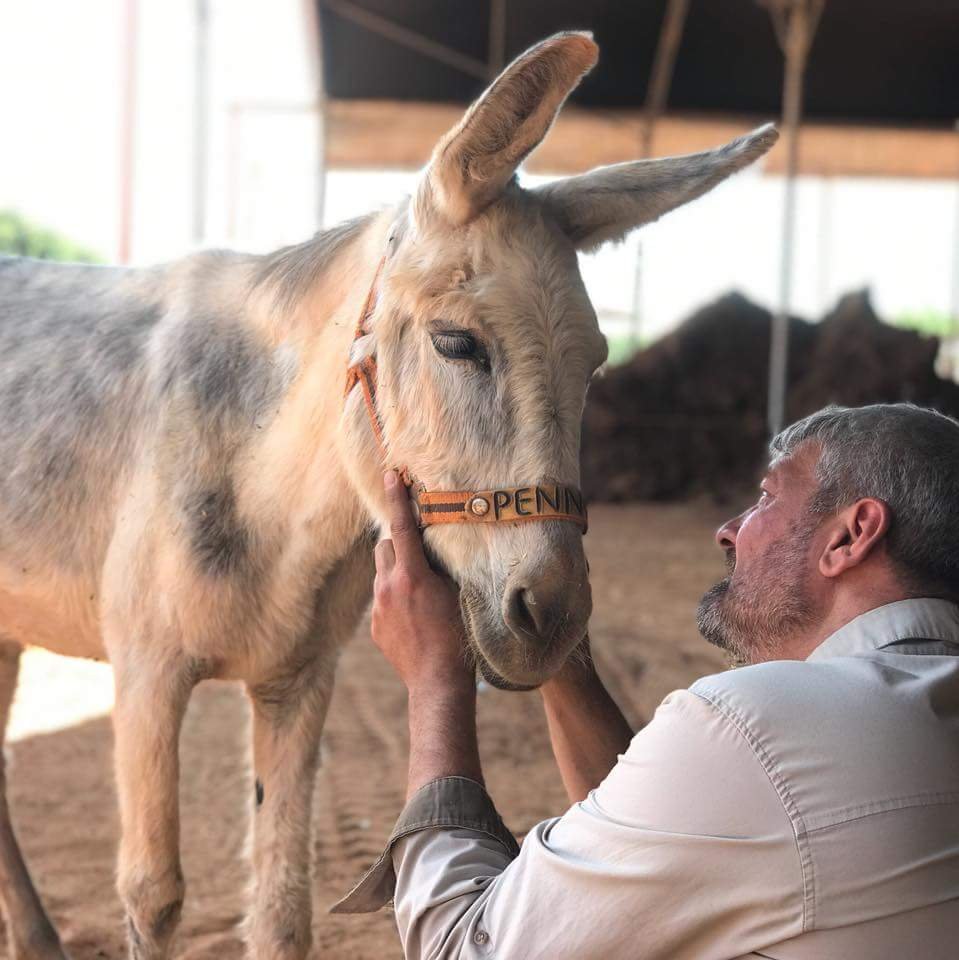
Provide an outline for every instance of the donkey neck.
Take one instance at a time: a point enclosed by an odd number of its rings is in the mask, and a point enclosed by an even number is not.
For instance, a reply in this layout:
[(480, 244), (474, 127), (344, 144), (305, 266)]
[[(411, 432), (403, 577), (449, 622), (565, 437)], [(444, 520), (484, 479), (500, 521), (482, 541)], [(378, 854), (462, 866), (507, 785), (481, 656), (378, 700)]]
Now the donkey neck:
[[(363, 227), (337, 249), (331, 262), (319, 265), (314, 282), (305, 284), (270, 321), (277, 345), (296, 354), (298, 372), (272, 423), (257, 440), (256, 449), (242, 487), (251, 512), (273, 518), (283, 526), (310, 527), (321, 541), (329, 540), (345, 546), (359, 537), (370, 522), (357, 488), (363, 486), (349, 443), (343, 441), (343, 389), (356, 322), (387, 239), (390, 217), (386, 214), (368, 219)], [(296, 248), (286, 253), (300, 257), (309, 256), (309, 252)]]

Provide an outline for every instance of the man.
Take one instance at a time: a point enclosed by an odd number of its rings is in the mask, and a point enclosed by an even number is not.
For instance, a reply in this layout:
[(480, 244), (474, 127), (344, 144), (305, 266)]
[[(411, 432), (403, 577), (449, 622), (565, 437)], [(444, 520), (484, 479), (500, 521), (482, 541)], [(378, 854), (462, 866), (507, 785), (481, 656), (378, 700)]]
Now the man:
[(409, 800), (385, 855), (338, 909), (376, 908), (395, 891), (396, 916), (407, 957), (694, 960), (748, 957), (943, 960), (959, 956), (959, 505), (959, 423), (910, 405), (880, 405), (856, 409), (826, 408), (776, 436), (758, 502), (717, 531), (730, 575), (705, 595), (699, 609), (700, 631), (743, 666), (668, 695), (649, 724), (633, 738), (592, 668), (571, 663), (542, 688), (553, 748), (573, 805), (564, 816), (534, 826), (519, 851), (484, 790), (476, 744), (474, 681), (463, 657), (454, 596), (428, 566), (401, 486), (391, 477), (392, 539), (379, 545), (372, 635), (409, 689), (410, 735)]

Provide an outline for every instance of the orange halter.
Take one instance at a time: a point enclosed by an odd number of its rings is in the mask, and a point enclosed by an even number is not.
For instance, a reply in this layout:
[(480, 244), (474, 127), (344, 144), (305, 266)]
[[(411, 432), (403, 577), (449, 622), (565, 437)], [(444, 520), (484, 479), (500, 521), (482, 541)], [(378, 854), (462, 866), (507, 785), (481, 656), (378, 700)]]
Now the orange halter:
[[(486, 523), (560, 520), (578, 524), (585, 535), (587, 528), (587, 514), (582, 494), (578, 488), (561, 484), (532, 485), (484, 490), (428, 491), (424, 484), (416, 480), (407, 468), (403, 467), (399, 472), (416, 507), (420, 528), (445, 523)], [(348, 366), (344, 397), (358, 384), (361, 388), (369, 422), (385, 463), (389, 462), (381, 423), (375, 403), (377, 368), (374, 356), (368, 356)], [(385, 259), (385, 255), (378, 264), (355, 331), (354, 342), (368, 333), (367, 324), (376, 306), (377, 284)]]

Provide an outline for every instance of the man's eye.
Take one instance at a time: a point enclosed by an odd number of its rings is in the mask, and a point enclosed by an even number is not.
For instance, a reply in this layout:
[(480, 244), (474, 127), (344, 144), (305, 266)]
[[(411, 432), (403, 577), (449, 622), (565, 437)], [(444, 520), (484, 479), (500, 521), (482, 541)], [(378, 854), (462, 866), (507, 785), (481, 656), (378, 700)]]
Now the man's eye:
[(472, 333), (465, 331), (445, 331), (431, 334), (433, 346), (440, 355), (449, 359), (460, 360), (476, 360), (484, 365), (488, 363), (485, 352)]

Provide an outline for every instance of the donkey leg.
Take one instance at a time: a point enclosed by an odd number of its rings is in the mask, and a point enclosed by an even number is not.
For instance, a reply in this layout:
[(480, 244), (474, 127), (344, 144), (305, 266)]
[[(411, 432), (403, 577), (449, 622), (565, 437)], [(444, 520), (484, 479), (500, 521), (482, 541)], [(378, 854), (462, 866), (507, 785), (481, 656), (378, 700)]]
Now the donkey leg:
[[(18, 845), (11, 821), (6, 798), (5, 762), (0, 749), (0, 894), (2, 898), (6, 923), (9, 952), (14, 960), (67, 960), (56, 932), (45, 912), (32, 882)], [(15, 643), (0, 641), (0, 739), (5, 732), (16, 685), (22, 648)]]
[(249, 955), (256, 960), (303, 960), (311, 947), (310, 819), (312, 794), (317, 764), (319, 742), (332, 689), (333, 669), (320, 658), (308, 665), (249, 687), (253, 710), (255, 791), (254, 852), (255, 892), (250, 926)]
[(181, 655), (158, 661), (147, 652), (128, 649), (114, 664), (116, 679), (116, 702), (114, 714), (116, 768), (121, 819), (121, 838), (118, 869), (118, 890), (126, 911), (129, 954), (133, 960), (166, 960), (172, 939), (180, 918), (185, 888), (179, 857), (178, 746), (180, 726), (196, 679)]

